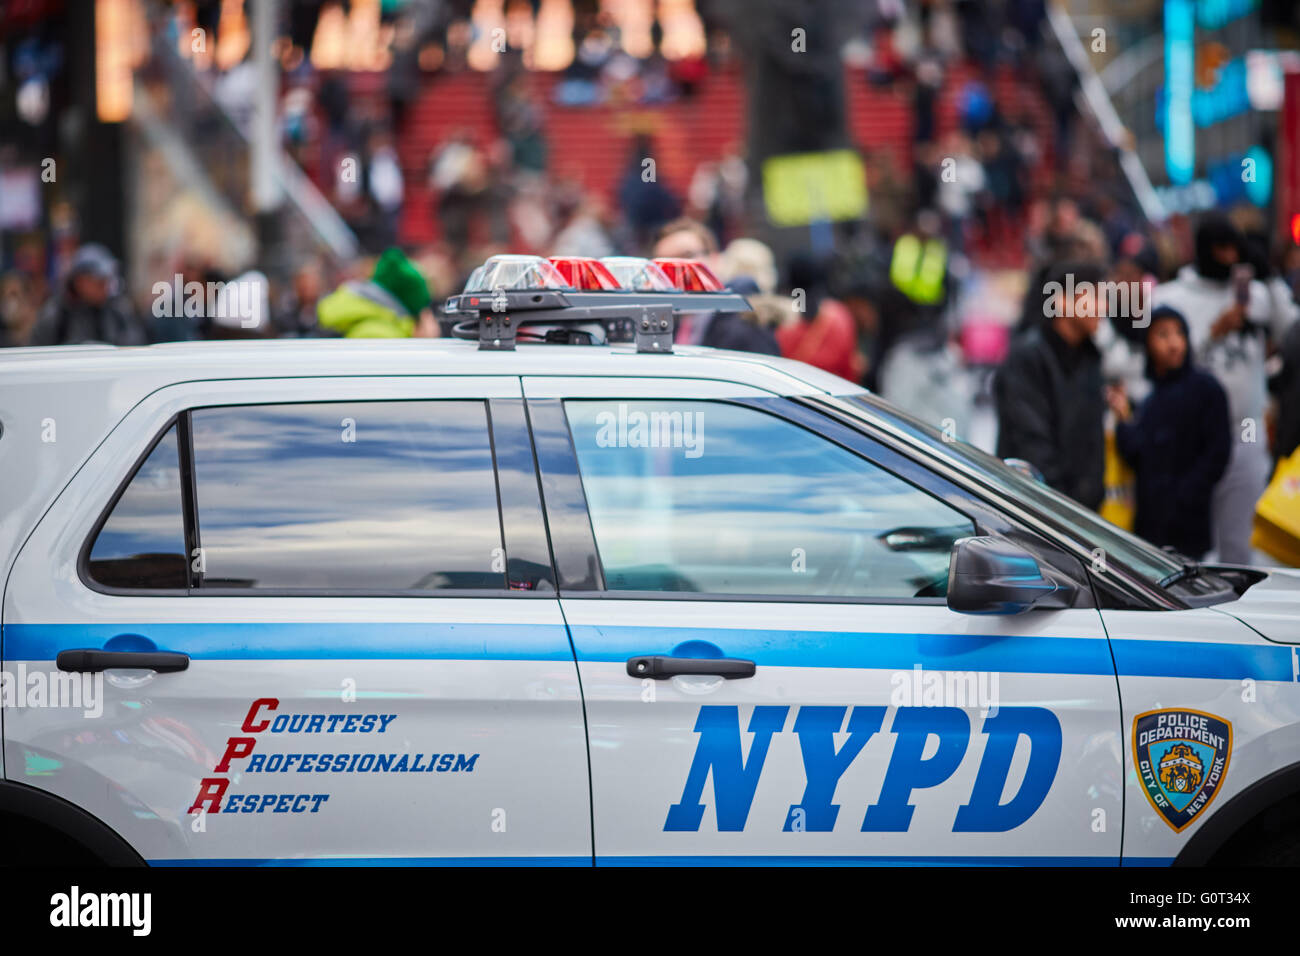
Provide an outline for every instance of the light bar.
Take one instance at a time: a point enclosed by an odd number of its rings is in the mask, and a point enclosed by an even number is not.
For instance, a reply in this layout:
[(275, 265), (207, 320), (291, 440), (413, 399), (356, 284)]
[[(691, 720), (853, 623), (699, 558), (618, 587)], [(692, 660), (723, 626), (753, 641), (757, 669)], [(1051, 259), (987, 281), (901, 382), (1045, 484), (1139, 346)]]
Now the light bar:
[(517, 340), (564, 344), (602, 344), (635, 343), (638, 352), (671, 353), (676, 314), (696, 312), (749, 312), (751, 307), (743, 296), (725, 289), (704, 264), (690, 260), (662, 260), (673, 268), (679, 287), (656, 261), (633, 257), (552, 257), (501, 255), (492, 257), (472, 272), (463, 292), (446, 300), (445, 314), (467, 318), (452, 327), (453, 336), (478, 339), (480, 350), (514, 350)]

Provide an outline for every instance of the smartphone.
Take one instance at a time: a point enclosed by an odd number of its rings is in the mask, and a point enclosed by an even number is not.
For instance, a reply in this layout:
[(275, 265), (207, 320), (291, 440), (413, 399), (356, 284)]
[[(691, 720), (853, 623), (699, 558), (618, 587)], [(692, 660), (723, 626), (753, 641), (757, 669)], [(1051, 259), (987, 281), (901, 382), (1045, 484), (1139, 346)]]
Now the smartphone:
[(1243, 308), (1249, 304), (1250, 284), (1254, 277), (1254, 267), (1249, 263), (1237, 263), (1232, 268), (1232, 279), (1234, 290), (1235, 302)]

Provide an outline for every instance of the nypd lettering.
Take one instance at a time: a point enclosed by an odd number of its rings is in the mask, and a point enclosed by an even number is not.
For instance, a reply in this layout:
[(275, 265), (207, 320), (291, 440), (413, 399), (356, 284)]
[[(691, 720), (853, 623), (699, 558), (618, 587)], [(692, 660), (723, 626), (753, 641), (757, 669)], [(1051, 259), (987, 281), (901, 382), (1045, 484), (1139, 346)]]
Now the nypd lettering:
[[(970, 799), (955, 809), (952, 832), (1007, 832), (1026, 822), (1043, 803), (1057, 774), (1062, 750), (1062, 727), (1052, 711), (1036, 707), (1003, 707), (983, 719), (978, 732), (987, 737)], [(712, 780), (718, 831), (744, 831), (774, 734), (785, 732), (791, 707), (756, 705), (745, 728), (752, 741), (744, 757), (738, 706), (701, 706), (693, 731), (700, 736), (680, 800), (669, 808), (664, 831), (699, 831), (705, 811), (703, 797), (706, 780)], [(866, 807), (854, 824), (863, 832), (905, 832), (913, 819), (913, 792), (942, 785), (956, 772), (968, 751), (972, 735), (971, 719), (964, 709), (952, 707), (896, 708), (889, 730), (895, 741), (878, 799)], [(839, 780), (870, 739), (882, 732), (888, 708), (881, 706), (806, 706), (796, 709), (793, 727), (802, 755), (805, 784), (800, 802), (788, 806), (783, 831), (831, 832), (839, 822), (841, 806), (832, 802)], [(1028, 764), (1015, 794), (1003, 799), (1017, 745), (1023, 737), (1028, 745)], [(928, 747), (931, 737), (938, 739), (937, 747)], [(848, 736), (837, 746), (836, 734)]]
[[(255, 753), (257, 738), (253, 736), (231, 736), (220, 760), (213, 768), (217, 774), (230, 774), (232, 761), (247, 760), (244, 770), (246, 774), (303, 773), (472, 773), (480, 755), (459, 753), (377, 753), (357, 752)], [(246, 734), (300, 734), (345, 735), (386, 733), (397, 714), (342, 715), (302, 714), (275, 714), (280, 702), (275, 698), (259, 698), (252, 703), (240, 728)], [(235, 794), (225, 797), (231, 780), (225, 777), (204, 777), (189, 813), (317, 813), (329, 794)]]
[(1181, 832), (1206, 808), (1216, 795), (1226, 774), (1232, 746), (1231, 722), (1212, 714), (1186, 709), (1163, 709), (1140, 714), (1135, 718), (1133, 735), (1134, 759), (1143, 788), (1151, 805), (1175, 832)]

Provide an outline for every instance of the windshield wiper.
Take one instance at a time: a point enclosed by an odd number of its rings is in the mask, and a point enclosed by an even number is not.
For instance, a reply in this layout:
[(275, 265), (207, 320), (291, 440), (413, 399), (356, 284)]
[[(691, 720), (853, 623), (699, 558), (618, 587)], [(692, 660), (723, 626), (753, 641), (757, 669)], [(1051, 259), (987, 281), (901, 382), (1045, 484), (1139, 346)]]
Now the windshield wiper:
[(1181, 566), (1179, 570), (1158, 581), (1160, 587), (1167, 588), (1188, 578), (1199, 576), (1203, 571), (1202, 566), (1167, 544), (1160, 549), (1170, 556), (1180, 562)]
[(1163, 588), (1167, 588), (1182, 581), (1200, 574), (1202, 570), (1199, 565), (1193, 564), (1184, 564), (1181, 569), (1166, 577), (1158, 582), (1159, 586)]

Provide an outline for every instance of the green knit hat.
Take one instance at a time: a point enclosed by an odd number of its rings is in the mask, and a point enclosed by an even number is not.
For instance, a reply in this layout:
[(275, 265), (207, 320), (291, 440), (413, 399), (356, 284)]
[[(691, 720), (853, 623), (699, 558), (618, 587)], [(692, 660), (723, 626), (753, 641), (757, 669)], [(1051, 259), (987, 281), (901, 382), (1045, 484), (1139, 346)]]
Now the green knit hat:
[(408, 257), (394, 246), (386, 250), (377, 260), (371, 280), (397, 298), (412, 316), (418, 316), (422, 309), (430, 305), (432, 300), (426, 280)]

